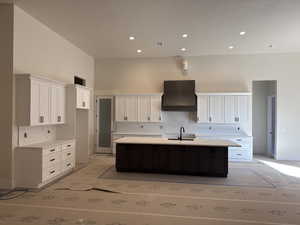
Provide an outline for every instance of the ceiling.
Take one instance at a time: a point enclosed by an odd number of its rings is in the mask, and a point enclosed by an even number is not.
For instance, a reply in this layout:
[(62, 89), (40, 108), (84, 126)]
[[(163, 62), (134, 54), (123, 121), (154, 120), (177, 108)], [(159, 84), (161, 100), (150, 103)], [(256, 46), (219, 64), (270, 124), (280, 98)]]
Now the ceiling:
[[(18, 6), (85, 51), (96, 58), (158, 57), (162, 57), (180, 55), (193, 56), (223, 54), (245, 54), (291, 52), (300, 52), (300, 0), (75, 0), (15, 0)], [(182, 38), (182, 33), (187, 33), (190, 37)], [(130, 41), (128, 36), (135, 36), (136, 40)], [(240, 31), (247, 31), (244, 36), (239, 35)], [(184, 46), (188, 50), (185, 52), (180, 51)], [(162, 42), (163, 46), (158, 46), (156, 42)], [(137, 49), (141, 49), (143, 53), (137, 53)], [(228, 49), (232, 44), (234, 49)]]

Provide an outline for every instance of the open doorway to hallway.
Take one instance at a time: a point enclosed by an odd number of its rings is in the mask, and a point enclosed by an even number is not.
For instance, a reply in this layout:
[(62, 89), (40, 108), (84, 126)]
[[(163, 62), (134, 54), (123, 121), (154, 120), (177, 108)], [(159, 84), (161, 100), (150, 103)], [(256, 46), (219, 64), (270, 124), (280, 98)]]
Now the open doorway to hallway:
[(269, 80), (267, 81), (253, 81), (252, 86), (252, 90), (253, 98), (252, 103), (253, 125), (253, 150), (254, 154), (267, 156), (276, 159), (276, 128), (277, 120), (276, 122), (277, 108), (276, 102), (277, 100), (277, 80)]

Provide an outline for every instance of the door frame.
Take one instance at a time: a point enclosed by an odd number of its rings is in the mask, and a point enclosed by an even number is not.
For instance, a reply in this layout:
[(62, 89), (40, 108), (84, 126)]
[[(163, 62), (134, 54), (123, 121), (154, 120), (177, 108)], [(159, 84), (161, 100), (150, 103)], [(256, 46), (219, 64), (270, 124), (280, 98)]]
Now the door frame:
[[(114, 96), (110, 95), (97, 95), (95, 100), (96, 108), (95, 112), (96, 130), (96, 135), (95, 146), (96, 144), (95, 152), (97, 153), (112, 154), (113, 144), (113, 140), (112, 135), (114, 128)], [(100, 147), (99, 146), (99, 128), (100, 120), (99, 122), (100, 117), (99, 113), (100, 105), (100, 99), (111, 99), (111, 146), (110, 148)]]
[[(276, 137), (277, 119), (277, 100), (275, 95), (273, 95), (267, 97), (267, 150), (268, 156), (276, 159), (277, 157), (277, 150), (276, 145), (277, 141)], [(272, 116), (272, 103), (273, 97), (275, 101), (274, 105), (275, 103), (274, 121), (275, 119), (274, 126), (274, 131), (273, 129), (274, 135), (274, 152), (273, 156), (272, 153), (270, 150), (270, 145), (272, 144), (270, 138), (269, 132), (270, 130), (270, 126), (272, 126), (272, 120), (271, 122)]]

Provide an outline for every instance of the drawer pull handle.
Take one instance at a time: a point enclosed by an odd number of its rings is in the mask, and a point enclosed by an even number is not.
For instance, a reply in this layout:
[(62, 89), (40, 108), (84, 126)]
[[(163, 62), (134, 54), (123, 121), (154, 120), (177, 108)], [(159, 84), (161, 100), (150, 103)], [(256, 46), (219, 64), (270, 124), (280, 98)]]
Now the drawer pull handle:
[(69, 163), (68, 162), (67, 167), (71, 166), (71, 163)]
[(241, 156), (243, 154), (238, 154), (236, 155)]
[(55, 161), (55, 158), (54, 158), (49, 161), (51, 162)]
[(71, 147), (73, 145), (68, 144), (70, 145), (67, 145), (67, 147)]
[(55, 173), (55, 170), (53, 170), (49, 173), (51, 174)]
[(67, 156), (70, 156), (71, 154), (72, 153), (67, 153)]
[(55, 150), (56, 149), (51, 149), (50, 152), (54, 152)]

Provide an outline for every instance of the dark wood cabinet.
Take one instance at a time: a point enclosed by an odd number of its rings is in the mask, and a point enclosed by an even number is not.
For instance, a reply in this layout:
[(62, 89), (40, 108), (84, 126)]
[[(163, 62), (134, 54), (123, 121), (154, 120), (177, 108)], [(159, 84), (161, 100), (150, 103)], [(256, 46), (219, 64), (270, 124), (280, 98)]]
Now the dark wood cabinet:
[(140, 144), (119, 144), (118, 142), (116, 149), (116, 169), (120, 172), (124, 171), (157, 173), (178, 174), (200, 175), (209, 176), (215, 176), (226, 177), (228, 173), (228, 147), (202, 146), (174, 145), (162, 145)]

